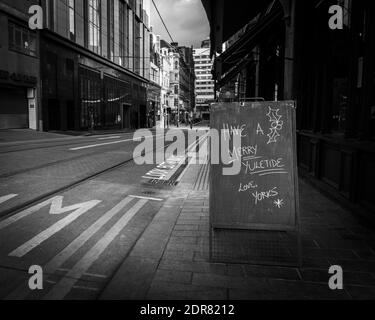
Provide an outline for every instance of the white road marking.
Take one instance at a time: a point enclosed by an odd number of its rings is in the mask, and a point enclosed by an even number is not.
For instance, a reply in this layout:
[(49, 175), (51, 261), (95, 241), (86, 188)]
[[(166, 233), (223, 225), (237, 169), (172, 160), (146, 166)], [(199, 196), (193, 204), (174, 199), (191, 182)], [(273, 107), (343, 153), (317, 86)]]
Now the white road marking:
[(98, 138), (98, 140), (103, 140), (118, 139), (122, 137), (120, 136), (109, 136), (111, 137), (106, 137)]
[(99, 288), (90, 287), (86, 286), (74, 286), (73, 289), (83, 290), (88, 291), (95, 291), (95, 292), (99, 291)]
[[(109, 276), (99, 274), (87, 273), (85, 273), (84, 276), (95, 278), (103, 279), (107, 279), (108, 277)], [(64, 272), (66, 273), (70, 271), (70, 269), (59, 268), (55, 270), (57, 271)]]
[(63, 213), (69, 211), (75, 210), (76, 208), (75, 206), (71, 206), (63, 209), (63, 211), (61, 208), (63, 197), (59, 196), (56, 196), (51, 198), (32, 207), (26, 209), (2, 221), (0, 221), (0, 230), (1, 230), (14, 223), (21, 219), (26, 217), (38, 211), (42, 208), (50, 204), (51, 204), (50, 214), (55, 214), (57, 213), (60, 207), (60, 213)]
[[(90, 291), (99, 291), (99, 289), (97, 288), (85, 286), (74, 286), (73, 289), (83, 290)], [(50, 284), (54, 285), (58, 282), (51, 280), (45, 280), (45, 282)]]
[[(194, 154), (191, 150), (195, 147), (197, 146), (193, 145), (188, 151), (190, 152), (188, 153), (192, 152), (192, 154), (190, 154), (191, 157), (186, 167), (177, 179), (176, 181), (179, 183), (185, 174), (188, 169), (192, 164), (196, 164), (196, 160), (192, 157), (194, 155), (196, 155), (196, 151)], [(206, 138), (207, 138), (208, 134), (206, 134), (199, 139), (197, 143), (199, 145), (202, 140)], [(208, 144), (207, 147), (208, 149)]]
[[(152, 170), (148, 172), (145, 176), (141, 177), (145, 179), (158, 180), (169, 180), (185, 161), (186, 157), (184, 156), (172, 156)], [(168, 169), (163, 169), (163, 168), (167, 168)]]
[(141, 199), (144, 199), (154, 201), (159, 201), (159, 202), (164, 200), (165, 199), (158, 198), (146, 197), (133, 195), (129, 195), (129, 197)]
[(46, 273), (54, 273), (56, 269), (60, 267), (74, 254), (96, 233), (108, 222), (117, 214), (129, 204), (133, 199), (129, 197), (127, 197), (106, 213), (99, 219), (87, 229), (77, 238), (58, 254), (54, 258), (48, 262), (44, 268)]
[(64, 208), (61, 207), (62, 197), (56, 197), (59, 198), (57, 201), (52, 202), (50, 213), (53, 214), (59, 214), (74, 210), (75, 211), (59, 221), (39, 234), (16, 249), (9, 254), (9, 256), (21, 258), (54, 235), (54, 234), (58, 232), (70, 224), (82, 215), (94, 207), (102, 201), (94, 200), (83, 203), (78, 204)]
[(62, 300), (70, 291), (83, 274), (85, 274), (92, 265), (100, 256), (111, 243), (120, 233), (137, 213), (147, 202), (147, 200), (141, 199), (130, 209), (123, 215), (120, 219), (83, 257), (67, 274), (56, 286), (54, 286), (48, 294), (43, 298), (49, 300)]
[[(123, 140), (115, 141), (103, 143), (98, 144), (88, 145), (80, 147), (71, 148), (68, 150), (72, 151), (75, 151), (92, 148), (109, 145), (122, 143), (132, 141), (136, 141), (133, 139), (127, 139)], [(146, 136), (143, 138), (151, 138), (161, 136), (163, 135), (156, 135), (154, 136)]]
[(17, 194), (11, 194), (4, 196), (0, 197), (0, 204), (5, 202), (19, 195)]
[[(167, 181), (173, 176), (186, 160), (186, 155), (182, 155), (178, 156), (172, 156), (164, 162), (160, 164), (155, 168), (150, 171), (141, 177), (144, 179), (164, 181)], [(186, 151), (189, 156), (191, 152), (205, 137), (206, 139), (207, 134), (198, 139), (198, 141), (196, 140), (184, 150)]]

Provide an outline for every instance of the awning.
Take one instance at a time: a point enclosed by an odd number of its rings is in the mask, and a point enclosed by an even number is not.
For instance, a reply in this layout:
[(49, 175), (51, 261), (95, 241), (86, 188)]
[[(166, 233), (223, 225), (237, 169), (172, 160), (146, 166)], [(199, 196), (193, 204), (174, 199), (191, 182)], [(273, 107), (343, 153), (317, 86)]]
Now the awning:
[(211, 55), (215, 52), (221, 52), (221, 45), (242, 28), (258, 14), (266, 8), (267, 8), (272, 1), (273, 0), (201, 0), (206, 12), (210, 25), (211, 31), (210, 35), (211, 41)]
[(224, 84), (234, 76), (242, 69), (249, 64), (255, 64), (257, 57), (254, 56), (253, 50), (255, 46), (262, 42), (262, 39), (266, 38), (269, 30), (280, 22), (283, 16), (283, 11), (281, 6), (278, 1), (276, 1), (257, 17), (255, 20), (248, 24), (247, 29), (243, 35), (232, 45), (218, 57), (215, 60), (215, 64), (214, 68), (215, 72), (215, 78), (219, 79), (219, 84)]

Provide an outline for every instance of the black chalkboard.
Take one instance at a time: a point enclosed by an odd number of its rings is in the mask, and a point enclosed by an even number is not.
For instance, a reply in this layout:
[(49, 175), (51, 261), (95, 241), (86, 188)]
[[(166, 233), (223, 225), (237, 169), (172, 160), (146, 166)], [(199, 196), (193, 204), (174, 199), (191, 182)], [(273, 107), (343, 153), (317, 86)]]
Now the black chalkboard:
[(226, 103), (219, 103), (212, 106), (211, 113), (211, 128), (221, 131), (225, 129), (224, 139), (233, 139), (233, 135), (241, 135), (241, 149), (228, 150), (235, 161), (241, 162), (241, 172), (236, 175), (223, 175), (223, 167), (230, 167), (221, 163), (211, 165), (210, 194), (210, 219), (212, 227), (264, 230), (287, 230), (296, 229), (298, 222), (298, 192), (296, 154), (295, 102), (290, 101), (282, 102)]
[[(299, 203), (296, 149), (296, 135), (295, 102), (291, 101), (281, 102), (223, 103), (214, 104), (211, 109), (211, 128), (215, 132), (220, 132), (220, 144), (211, 143), (210, 198), (210, 257), (212, 261), (286, 265), (301, 265), (301, 246), (299, 228)], [(225, 175), (222, 169), (232, 167), (236, 163), (238, 167), (238, 173), (234, 175)], [(226, 151), (231, 158), (231, 162), (226, 164), (220, 155)], [(241, 146), (237, 148), (232, 146), (235, 135), (238, 135)], [(223, 148), (222, 139), (229, 140), (229, 148)], [(220, 159), (213, 160), (219, 144)]]

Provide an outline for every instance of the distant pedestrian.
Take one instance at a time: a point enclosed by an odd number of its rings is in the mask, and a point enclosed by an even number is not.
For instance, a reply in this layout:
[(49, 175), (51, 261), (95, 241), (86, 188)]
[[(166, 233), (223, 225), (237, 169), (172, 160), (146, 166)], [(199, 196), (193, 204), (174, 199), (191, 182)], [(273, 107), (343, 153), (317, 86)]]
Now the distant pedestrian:
[(188, 120), (190, 125), (190, 129), (193, 129), (193, 118), (190, 114), (188, 118)]

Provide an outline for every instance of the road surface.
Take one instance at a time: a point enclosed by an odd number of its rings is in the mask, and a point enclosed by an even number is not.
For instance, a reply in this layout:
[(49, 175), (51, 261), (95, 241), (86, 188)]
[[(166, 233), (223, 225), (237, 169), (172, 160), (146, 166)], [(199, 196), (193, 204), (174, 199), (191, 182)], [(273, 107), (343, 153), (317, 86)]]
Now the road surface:
[[(0, 252), (0, 299), (96, 299), (105, 288), (122, 262), (184, 174), (190, 159), (184, 156), (198, 151), (196, 147), (204, 143), (205, 138), (185, 148), (190, 152), (168, 157), (163, 164), (136, 165), (133, 158), (134, 147), (140, 142), (133, 142), (133, 135), (129, 133), (40, 141), (16, 144), (3, 144), (0, 149)], [(30, 266), (41, 266), (44, 274), (44, 290), (30, 290), (29, 280), (32, 275), (28, 273)], [(164, 137), (154, 132), (148, 139), (155, 141)], [(156, 152), (165, 153), (165, 149), (159, 148)]]

